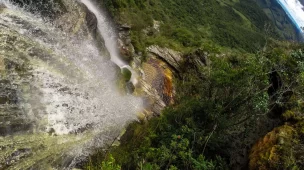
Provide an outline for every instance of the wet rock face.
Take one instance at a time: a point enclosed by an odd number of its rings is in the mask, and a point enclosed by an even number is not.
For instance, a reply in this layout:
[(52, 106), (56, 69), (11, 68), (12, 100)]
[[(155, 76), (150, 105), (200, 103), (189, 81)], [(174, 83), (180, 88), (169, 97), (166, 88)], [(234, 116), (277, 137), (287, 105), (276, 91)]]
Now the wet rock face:
[[(34, 101), (39, 99), (40, 91), (30, 84), (35, 81), (33, 73), (32, 62), (37, 60), (58, 66), (60, 68), (66, 67), (65, 63), (51, 59), (53, 54), (52, 55), (49, 49), (35, 43), (30, 37), (34, 39), (39, 39), (44, 42), (49, 44), (53, 44), (53, 34), (45, 32), (44, 28), (35, 25), (35, 21), (28, 20), (19, 14), (14, 15), (14, 11), (5, 7), (6, 6), (0, 3), (0, 89), (0, 136), (11, 135), (17, 132), (28, 132), (32, 131), (34, 122), (37, 117), (35, 114), (44, 109), (38, 107), (39, 103)], [(70, 1), (70, 6), (65, 7), (66, 12), (56, 14), (58, 15), (53, 24), (58, 27), (66, 33), (78, 38), (85, 39), (93, 39), (97, 31), (97, 21), (95, 15), (90, 12), (85, 6), (73, 1)], [(18, 1), (16, 0), (15, 3), (19, 3), (19, 5), (29, 5), (31, 1)], [(35, 5), (40, 5), (45, 1), (40, 1)], [(37, 96), (32, 96), (34, 90)], [(36, 110), (36, 112), (29, 111), (31, 110)], [(34, 103), (37, 103), (37, 107)], [(50, 2), (49, 0), (46, 4)]]
[(175, 76), (178, 75), (180, 68), (180, 64), (182, 61), (182, 56), (179, 52), (166, 48), (162, 48), (158, 46), (151, 46), (147, 48), (147, 61), (142, 64), (142, 78), (141, 82), (143, 90), (148, 94), (152, 112), (156, 115), (159, 115), (164, 108), (169, 105), (174, 103), (175, 90), (173, 81)]
[[(140, 70), (140, 84), (141, 88), (147, 96), (145, 102), (147, 106), (153, 115), (159, 115), (164, 108), (169, 105), (174, 103), (174, 93), (175, 93), (173, 81), (175, 76), (177, 75), (180, 69), (180, 64), (182, 61), (182, 53), (166, 48), (162, 48), (156, 45), (151, 46), (146, 49), (147, 55), (147, 61), (140, 61), (142, 57), (141, 54), (137, 54), (132, 43), (130, 35), (131, 30), (131, 26), (122, 23), (119, 27), (119, 36), (118, 43), (120, 50), (120, 52), (124, 59), (132, 63), (132, 67)], [(156, 22), (156, 27), (160, 23)]]
[(95, 38), (96, 38), (97, 32), (97, 19), (95, 15), (90, 11), (89, 10), (85, 5), (82, 5), (82, 9), (83, 7), (86, 14), (85, 21), (86, 19), (86, 24), (89, 30), (93, 36)]
[[(80, 154), (88, 155), (91, 145), (97, 146), (104, 145), (105, 140), (112, 139), (125, 124), (129, 120), (133, 120), (137, 117), (134, 113), (141, 109), (141, 100), (128, 96), (122, 98), (115, 88), (116, 69), (113, 63), (99, 54), (99, 48), (95, 45), (92, 33), (96, 33), (97, 27), (96, 17), (77, 1), (71, 0), (62, 0), (69, 3), (65, 12), (53, 20), (44, 20), (39, 16), (30, 14), (22, 10), (17, 11), (9, 5), (0, 12), (0, 169), (47, 169), (49, 164), (58, 169), (65, 169), (57, 167), (69, 158), (73, 159)], [(93, 128), (97, 130), (107, 129), (105, 134), (89, 133)], [(128, 84), (130, 93), (134, 90), (133, 84)], [(61, 166), (66, 167), (71, 164)]]
[[(46, 0), (12, 0), (12, 2), (18, 6), (23, 7), (28, 11), (37, 14), (37, 13), (44, 17), (53, 22), (65, 32), (69, 32), (73, 34), (79, 34), (82, 36), (84, 35), (89, 37), (88, 33), (90, 33), (93, 38), (96, 38), (97, 32), (97, 20), (95, 15), (91, 12), (88, 9), (85, 5), (80, 3), (76, 1), (64, 0), (52, 0), (54, 1)], [(6, 6), (0, 6), (0, 10)], [(39, 30), (36, 31), (39, 32)]]
[(127, 25), (120, 25), (119, 28), (119, 35), (118, 44), (120, 51), (120, 53), (124, 60), (129, 62), (129, 60), (130, 62), (135, 55), (136, 55), (135, 52), (134, 47), (131, 40), (130, 35), (131, 27)]
[(142, 68), (143, 78), (142, 76), (141, 84), (143, 89), (148, 95), (150, 99), (150, 103), (152, 112), (157, 115), (159, 115), (164, 107), (173, 104), (174, 100), (173, 99), (174, 95), (173, 78), (173, 73), (171, 69), (166, 63), (159, 59), (154, 56), (150, 56), (147, 62), (143, 63)]
[(31, 69), (28, 65), (28, 61), (20, 51), (22, 48), (27, 48), (25, 39), (19, 39), (18, 35), (14, 34), (11, 29), (2, 25), (0, 27), (0, 44), (1, 48), (0, 57), (0, 136), (3, 136), (15, 133), (16, 132), (27, 131), (31, 129), (31, 122), (26, 118), (27, 116), (24, 111), (20, 106), (20, 101), (23, 101), (24, 99), (21, 94), (22, 93), (26, 94), (28, 90), (28, 81), (31, 81), (32, 79), (30, 71)]
[(34, 13), (38, 13), (43, 16), (49, 18), (53, 19), (57, 17), (59, 15), (67, 11), (62, 0), (52, 0), (54, 1), (46, 0), (11, 0), (13, 3), (21, 7), (26, 7), (29, 11)]
[[(12, 153), (9, 157), (7, 157), (3, 163), (0, 163), (0, 169), (6, 169), (13, 164), (19, 161), (23, 158), (29, 156), (31, 153), (31, 149), (25, 148), (21, 148), (23, 149), (18, 149)], [(3, 148), (3, 150), (5, 149), (7, 148)], [(0, 150), (2, 150), (1, 148)]]
[(96, 39), (97, 37), (97, 20), (95, 15), (90, 11), (88, 9), (84, 4), (68, 0), (61, 0), (64, 7), (65, 11), (64, 13), (59, 13), (53, 22), (57, 26), (64, 32), (72, 34), (72, 36), (81, 37), (87, 37), (92, 39)]

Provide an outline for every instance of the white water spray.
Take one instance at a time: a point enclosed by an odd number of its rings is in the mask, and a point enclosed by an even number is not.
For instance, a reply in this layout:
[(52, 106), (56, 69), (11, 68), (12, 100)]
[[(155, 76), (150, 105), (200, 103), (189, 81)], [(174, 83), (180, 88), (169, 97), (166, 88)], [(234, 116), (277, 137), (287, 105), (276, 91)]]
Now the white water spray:
[(111, 28), (110, 23), (102, 12), (103, 11), (97, 7), (99, 6), (95, 4), (90, 0), (79, 0), (84, 4), (85, 4), (90, 11), (94, 13), (97, 18), (98, 24), (98, 29), (100, 33), (105, 41), (105, 45), (109, 52), (111, 57), (111, 60), (121, 68), (126, 68), (130, 70), (132, 74), (132, 76), (130, 80), (134, 85), (137, 84), (137, 78), (138, 76), (136, 72), (127, 64), (122, 60), (121, 60), (119, 51), (117, 47), (118, 47), (117, 42), (117, 35), (116, 37), (115, 29)]
[[(84, 154), (88, 150), (97, 144), (101, 145), (109, 139), (115, 138), (128, 121), (136, 120), (136, 113), (142, 110), (142, 99), (129, 95), (121, 95), (116, 85), (117, 68), (113, 62), (122, 68), (129, 66), (120, 60), (114, 33), (101, 14), (91, 9), (97, 16), (99, 30), (105, 41), (106, 47), (111, 55), (112, 61), (108, 60), (105, 54), (100, 54), (93, 40), (83, 37), (72, 37), (71, 33), (67, 33), (61, 30), (55, 25), (46, 22), (39, 17), (29, 13), (24, 10), (12, 5), (7, 0), (0, 0), (0, 3), (5, 3), (8, 8), (0, 13), (0, 61), (5, 59), (21, 66), (27, 61), (23, 72), (32, 75), (24, 78), (16, 73), (12, 72), (12, 77), (7, 78), (18, 88), (20, 93), (18, 106), (28, 121), (33, 122), (35, 130), (27, 134), (11, 134), (14, 139), (6, 140), (0, 140), (0, 145), (9, 145), (13, 143), (22, 143), (17, 146), (7, 147), (0, 151), (0, 170), (2, 158), (12, 159), (9, 154), (13, 155), (16, 150), (20, 149), (30, 154), (21, 159), (20, 164), (13, 165), (13, 169), (19, 167), (24, 168), (23, 166), (29, 167), (46, 158), (57, 158), (56, 155), (63, 155), (68, 150), (72, 156)], [(49, 136), (45, 133), (51, 131), (59, 136), (57, 137)], [(7, 158), (2, 153), (7, 154)]]

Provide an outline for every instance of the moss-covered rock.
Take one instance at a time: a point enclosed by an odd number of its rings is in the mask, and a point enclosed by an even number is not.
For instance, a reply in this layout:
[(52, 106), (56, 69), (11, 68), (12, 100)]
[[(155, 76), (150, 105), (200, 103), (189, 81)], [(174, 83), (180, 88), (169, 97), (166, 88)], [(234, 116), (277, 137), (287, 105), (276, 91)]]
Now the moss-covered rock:
[(303, 139), (304, 133), (304, 123), (303, 121), (293, 125), (285, 123), (285, 125), (278, 127), (274, 129), (256, 143), (251, 150), (249, 158), (250, 159), (249, 166), (249, 170), (266, 170), (270, 169), (291, 170), (299, 170), (304, 168), (304, 137)]
[(127, 68), (123, 68), (122, 67), (121, 72), (123, 76), (123, 78), (127, 83), (131, 78), (132, 74), (130, 70)]

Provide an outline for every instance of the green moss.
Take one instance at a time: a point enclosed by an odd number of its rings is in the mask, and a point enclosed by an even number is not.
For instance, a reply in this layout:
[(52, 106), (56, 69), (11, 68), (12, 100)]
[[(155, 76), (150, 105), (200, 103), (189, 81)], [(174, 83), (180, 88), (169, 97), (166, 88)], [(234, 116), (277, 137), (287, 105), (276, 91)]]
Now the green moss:
[(126, 68), (122, 68), (121, 71), (123, 78), (126, 82), (130, 80), (132, 75), (132, 74), (130, 70)]
[(283, 116), (282, 114), (284, 120), (287, 121), (295, 118), (295, 113), (293, 111), (289, 110), (287, 110), (284, 114), (283, 112)]

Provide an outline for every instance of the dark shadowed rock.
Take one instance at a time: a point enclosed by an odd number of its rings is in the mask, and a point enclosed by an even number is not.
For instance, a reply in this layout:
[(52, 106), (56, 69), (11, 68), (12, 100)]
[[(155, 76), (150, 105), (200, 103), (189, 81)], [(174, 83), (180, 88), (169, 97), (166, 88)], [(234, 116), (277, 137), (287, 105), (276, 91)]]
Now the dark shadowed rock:
[(135, 88), (135, 87), (132, 82), (130, 82), (130, 81), (126, 83), (126, 87), (127, 91), (128, 94), (132, 94), (134, 92)]
[(94, 37), (96, 38), (97, 32), (97, 19), (95, 15), (90, 11), (89, 10), (83, 3), (82, 6), (86, 15), (85, 20), (86, 20), (86, 24), (89, 30), (93, 36)]
[(3, 104), (5, 104), (9, 102), (9, 98), (6, 96), (0, 96), (0, 105)]

